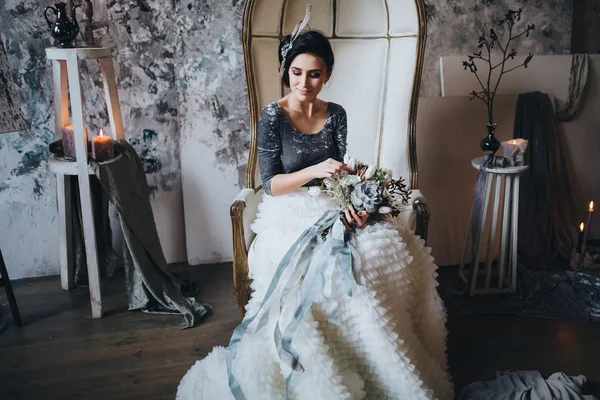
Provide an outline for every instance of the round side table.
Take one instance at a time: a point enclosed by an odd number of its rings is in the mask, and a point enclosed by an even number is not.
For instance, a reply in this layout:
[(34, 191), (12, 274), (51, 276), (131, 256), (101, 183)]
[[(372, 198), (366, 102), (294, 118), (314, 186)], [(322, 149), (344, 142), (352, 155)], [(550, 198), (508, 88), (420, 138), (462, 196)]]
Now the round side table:
[[(471, 297), (477, 294), (512, 293), (516, 292), (517, 260), (518, 218), (519, 192), (519, 176), (529, 168), (526, 166), (497, 167), (488, 167), (484, 169), (485, 179), (485, 196), (482, 206), (481, 220), (475, 237), (470, 240), (471, 234), (472, 210), (461, 258), (459, 277), (468, 283), (465, 271), (465, 257), (471, 249), (470, 242), (475, 246), (475, 258), (471, 262), (471, 279), (469, 291)], [(485, 279), (483, 287), (477, 288), (477, 279), (480, 274), (479, 268), (480, 252), (480, 240), (486, 231), (489, 204), (492, 190), (494, 194), (493, 210), (491, 216), (491, 229), (489, 229), (484, 273)], [(500, 213), (502, 220), (499, 259), (494, 272), (494, 281), (492, 282), (492, 270), (496, 238), (497, 224)], [(472, 166), (479, 171), (485, 158), (479, 157), (472, 160)], [(504, 190), (503, 200), (501, 205), (500, 192)]]

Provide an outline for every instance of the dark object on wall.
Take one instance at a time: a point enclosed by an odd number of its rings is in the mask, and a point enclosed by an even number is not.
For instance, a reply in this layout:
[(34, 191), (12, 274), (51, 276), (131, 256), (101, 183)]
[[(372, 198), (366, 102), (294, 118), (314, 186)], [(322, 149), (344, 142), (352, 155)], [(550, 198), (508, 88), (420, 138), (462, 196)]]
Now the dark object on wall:
[(0, 133), (12, 132), (26, 129), (26, 126), (21, 109), (16, 87), (13, 81), (12, 81), (4, 46), (0, 39)]
[(519, 205), (519, 224), (518, 251), (523, 263), (528, 267), (544, 269), (550, 264), (550, 260), (559, 255), (569, 260), (573, 243), (572, 232), (574, 228), (575, 216), (570, 184), (558, 130), (557, 120), (551, 100), (548, 95), (540, 92), (532, 92), (519, 95), (516, 110), (514, 128), (514, 138), (521, 138), (529, 140), (529, 168), (521, 178)]
[[(59, 47), (70, 48), (74, 46), (74, 40), (79, 33), (79, 27), (75, 18), (71, 18), (68, 14), (67, 8), (67, 4), (61, 2), (55, 3), (55, 7), (49, 6), (44, 10), (44, 16), (48, 24), (52, 36), (57, 42)], [(55, 15), (55, 21), (50, 21), (47, 13), (50, 9)], [(74, 5), (72, 8), (72, 14), (74, 17), (75, 9), (80, 5)]]

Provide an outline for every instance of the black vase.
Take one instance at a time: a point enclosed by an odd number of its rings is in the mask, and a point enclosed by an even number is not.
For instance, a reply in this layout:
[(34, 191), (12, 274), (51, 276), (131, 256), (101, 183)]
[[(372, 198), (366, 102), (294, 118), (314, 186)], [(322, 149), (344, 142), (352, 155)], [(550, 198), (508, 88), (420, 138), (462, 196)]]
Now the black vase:
[[(52, 36), (58, 43), (59, 47), (68, 48), (73, 47), (74, 40), (79, 33), (79, 27), (75, 18), (71, 19), (69, 17), (67, 8), (67, 4), (60, 2), (55, 4), (55, 7), (49, 6), (44, 10), (44, 16), (48, 24)], [(47, 17), (47, 11), (53, 11), (56, 20), (52, 21)], [(79, 5), (73, 6), (73, 14), (75, 9), (80, 6)]]
[(492, 155), (496, 153), (500, 146), (500, 142), (498, 140), (494, 135), (494, 132), (498, 124), (495, 123), (491, 124), (486, 124), (488, 132), (487, 136), (480, 142), (480, 146), (485, 155)]

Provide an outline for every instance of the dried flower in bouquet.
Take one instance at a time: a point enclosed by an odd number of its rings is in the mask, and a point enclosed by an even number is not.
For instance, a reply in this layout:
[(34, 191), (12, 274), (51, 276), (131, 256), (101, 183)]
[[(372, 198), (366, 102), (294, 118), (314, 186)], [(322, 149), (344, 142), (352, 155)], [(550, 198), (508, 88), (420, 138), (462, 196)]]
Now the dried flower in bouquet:
[(403, 178), (393, 180), (393, 174), (391, 170), (378, 167), (374, 165), (369, 165), (357, 160), (347, 153), (344, 158), (344, 163), (350, 171), (343, 171), (323, 180), (323, 187), (319, 190), (319, 194), (323, 191), (331, 197), (341, 209), (345, 209), (351, 203), (356, 211), (365, 211), (370, 214), (370, 218), (381, 219), (388, 215), (394, 217), (400, 214), (400, 205), (405, 205), (409, 203), (411, 192), (407, 188)]

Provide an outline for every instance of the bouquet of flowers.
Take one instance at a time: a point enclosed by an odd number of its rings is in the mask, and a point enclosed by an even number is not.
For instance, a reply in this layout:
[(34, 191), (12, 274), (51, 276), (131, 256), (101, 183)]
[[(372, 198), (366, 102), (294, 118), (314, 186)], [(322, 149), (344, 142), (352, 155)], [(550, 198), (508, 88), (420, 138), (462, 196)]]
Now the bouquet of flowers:
[(387, 216), (396, 217), (400, 212), (399, 205), (405, 205), (409, 203), (411, 191), (407, 190), (407, 186), (403, 178), (393, 179), (391, 170), (367, 164), (357, 160), (348, 153), (344, 157), (344, 163), (350, 171), (343, 171), (323, 180), (322, 188), (314, 187), (309, 189), (309, 193), (316, 195), (324, 192), (332, 197), (341, 209), (345, 209), (351, 203), (356, 211), (365, 211), (370, 214), (369, 218), (383, 219)]

